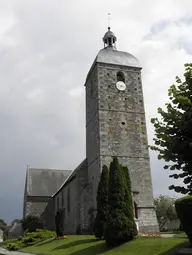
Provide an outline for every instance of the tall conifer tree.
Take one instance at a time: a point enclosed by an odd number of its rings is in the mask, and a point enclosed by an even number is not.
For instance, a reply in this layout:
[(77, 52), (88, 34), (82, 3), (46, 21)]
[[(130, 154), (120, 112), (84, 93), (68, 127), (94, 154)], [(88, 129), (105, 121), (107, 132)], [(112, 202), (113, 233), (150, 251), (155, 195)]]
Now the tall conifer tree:
[(94, 233), (96, 237), (101, 239), (104, 235), (104, 230), (106, 223), (108, 212), (108, 193), (109, 175), (109, 170), (107, 166), (105, 164), (102, 169), (102, 171), (100, 181), (98, 186), (97, 197), (97, 214), (94, 223)]
[(109, 214), (108, 215), (105, 234), (105, 239), (108, 246), (116, 246), (133, 239), (133, 238), (135, 236), (133, 220), (129, 219), (129, 214), (128, 212), (129, 208), (128, 197), (129, 197), (128, 193), (127, 180), (124, 168), (119, 164), (117, 157), (114, 157), (112, 162), (110, 165), (109, 186), (108, 207)]
[(122, 166), (123, 170), (124, 170), (126, 186), (127, 186), (125, 194), (126, 207), (126, 211), (125, 213), (127, 214), (129, 221), (129, 227), (128, 232), (129, 230), (130, 239), (132, 239), (138, 234), (136, 225), (134, 219), (134, 210), (133, 205), (132, 192), (131, 181), (129, 173), (128, 167), (126, 167)]

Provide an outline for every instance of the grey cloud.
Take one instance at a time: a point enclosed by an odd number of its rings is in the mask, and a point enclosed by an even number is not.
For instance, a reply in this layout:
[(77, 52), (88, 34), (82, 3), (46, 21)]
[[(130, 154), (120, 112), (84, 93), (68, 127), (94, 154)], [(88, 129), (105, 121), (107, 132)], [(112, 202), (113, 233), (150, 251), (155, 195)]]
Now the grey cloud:
[[(85, 158), (85, 115), (84, 84), (87, 73), (98, 51), (103, 47), (102, 38), (107, 28), (107, 15), (109, 11), (113, 14), (111, 24), (118, 38), (117, 44), (119, 49), (130, 51), (133, 47), (140, 57), (146, 60), (142, 62), (147, 66), (146, 55), (138, 50), (142, 41), (143, 34), (149, 33), (152, 23), (146, 23), (147, 12), (143, 12), (143, 17), (141, 14), (140, 1), (134, 1), (134, 4), (126, 0), (118, 3), (108, 0), (104, 2), (100, 0), (96, 2), (72, 0), (68, 1), (55, 0), (55, 1), (44, 0), (12, 1), (0, 1), (0, 20), (2, 25), (4, 16), (5, 28), (1, 31), (0, 25), (0, 160), (1, 164), (0, 173), (0, 217), (8, 221), (15, 217), (22, 217), (22, 204), (26, 166), (28, 164), (32, 167), (43, 167), (63, 169), (73, 169)], [(152, 156), (152, 166), (154, 189), (155, 193), (159, 193), (162, 187), (163, 191), (167, 192), (168, 177), (166, 173), (163, 186), (159, 182), (158, 176), (161, 176), (161, 166), (156, 158)], [(147, 97), (148, 110), (153, 107)], [(137, 16), (143, 20), (144, 26), (138, 21)], [(153, 11), (149, 11), (148, 17), (152, 17)], [(150, 6), (154, 7), (153, 1), (149, 1)], [(132, 10), (138, 10), (137, 15)], [(136, 48), (131, 46), (137, 44)], [(151, 70), (149, 65), (147, 71)]]

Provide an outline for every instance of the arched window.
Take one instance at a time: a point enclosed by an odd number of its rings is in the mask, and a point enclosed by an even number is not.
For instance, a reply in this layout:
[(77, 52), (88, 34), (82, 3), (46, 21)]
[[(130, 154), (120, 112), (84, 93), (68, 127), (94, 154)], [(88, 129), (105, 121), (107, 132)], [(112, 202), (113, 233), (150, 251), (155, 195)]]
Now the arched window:
[(137, 204), (134, 200), (134, 216), (137, 220), (138, 218), (138, 211)]
[(117, 75), (117, 81), (120, 81), (125, 82), (125, 77), (123, 73), (122, 72), (118, 72)]

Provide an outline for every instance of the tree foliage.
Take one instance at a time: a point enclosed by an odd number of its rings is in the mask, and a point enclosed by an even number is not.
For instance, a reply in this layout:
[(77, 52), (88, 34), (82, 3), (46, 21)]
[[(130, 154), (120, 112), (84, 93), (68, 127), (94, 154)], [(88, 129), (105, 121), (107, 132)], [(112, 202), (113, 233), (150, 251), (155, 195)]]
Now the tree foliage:
[(191, 244), (192, 244), (192, 216), (191, 218), (192, 212), (192, 196), (190, 195), (183, 197), (176, 200), (175, 202), (175, 206), (178, 217), (181, 223), (182, 228), (185, 232), (188, 237)]
[(165, 112), (162, 108), (158, 108), (158, 113), (160, 116), (160, 118), (152, 118), (151, 121), (155, 128), (155, 146), (151, 146), (151, 149), (158, 152), (158, 159), (164, 159), (167, 163), (164, 167), (165, 169), (169, 169), (174, 172), (169, 176), (176, 179), (180, 178), (183, 179), (184, 186), (178, 186), (172, 185), (168, 188), (171, 190), (174, 190), (179, 193), (192, 195), (192, 127), (192, 64), (185, 64), (184, 82), (178, 77), (176, 77), (176, 81), (177, 85), (170, 86), (168, 93), (169, 98), (170, 102), (166, 104), (166, 108)]
[(21, 219), (17, 219), (17, 218), (13, 220), (12, 221), (10, 225), (12, 226), (16, 223), (21, 223), (22, 220)]
[(23, 230), (25, 231), (26, 230), (29, 232), (35, 232), (37, 228), (38, 229), (43, 229), (43, 224), (39, 217), (31, 215), (28, 215), (27, 217), (21, 220)]
[(96, 237), (101, 239), (104, 235), (104, 230), (106, 223), (108, 212), (108, 193), (109, 175), (109, 170), (107, 166), (105, 165), (104, 164), (102, 171), (99, 184), (98, 183), (97, 202), (97, 212), (96, 217), (94, 223), (94, 233)]
[(121, 166), (123, 169), (125, 177), (125, 201), (127, 201), (126, 206), (125, 214), (127, 215), (130, 221), (130, 225), (131, 224), (129, 228), (130, 230), (130, 236), (133, 236), (129, 238), (131, 239), (138, 234), (136, 225), (134, 219), (134, 212), (132, 196), (132, 192), (131, 181), (129, 173), (128, 167)]
[(3, 219), (0, 219), (0, 229), (4, 231), (5, 228), (7, 224), (6, 223)]
[(117, 157), (114, 157), (112, 162), (110, 165), (109, 184), (108, 207), (109, 212), (106, 224), (105, 239), (108, 246), (116, 246), (133, 239), (135, 235), (134, 229), (134, 225), (133, 221), (128, 212), (130, 204), (128, 200), (128, 196), (127, 181), (125, 173), (125, 169), (119, 164)]
[(168, 221), (173, 221), (178, 219), (175, 208), (174, 203), (175, 205), (175, 199), (171, 198), (172, 197), (160, 195), (159, 197), (154, 200), (155, 207), (157, 218), (159, 225), (160, 230), (161, 232)]

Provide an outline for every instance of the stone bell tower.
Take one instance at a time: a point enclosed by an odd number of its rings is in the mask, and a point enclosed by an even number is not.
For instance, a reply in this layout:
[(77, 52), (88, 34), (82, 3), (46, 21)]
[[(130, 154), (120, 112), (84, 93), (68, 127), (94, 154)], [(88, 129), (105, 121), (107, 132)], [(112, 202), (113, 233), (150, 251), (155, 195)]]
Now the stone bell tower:
[(92, 187), (92, 199), (93, 207), (96, 207), (96, 197), (98, 184), (103, 164), (109, 165), (113, 156), (117, 156), (121, 164), (129, 168), (132, 183), (133, 197), (136, 211), (135, 214), (138, 219), (139, 229), (140, 232), (158, 232), (158, 225), (154, 208), (154, 204), (149, 157), (145, 115), (141, 76), (141, 67), (139, 61), (132, 55), (126, 52), (116, 50), (116, 37), (109, 27), (103, 38), (104, 48), (99, 51), (87, 76), (85, 84), (86, 90), (86, 153), (88, 165), (88, 180)]

